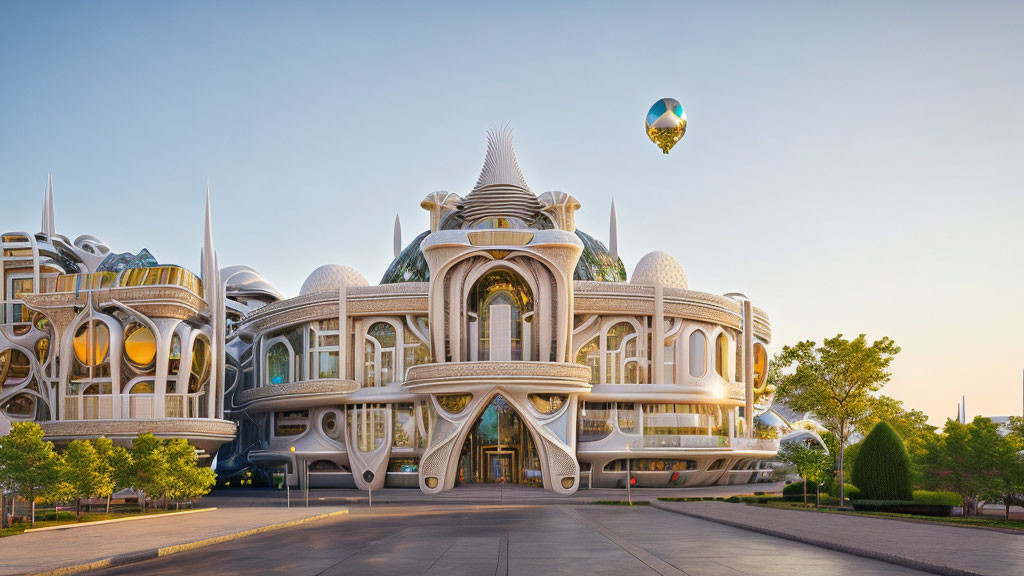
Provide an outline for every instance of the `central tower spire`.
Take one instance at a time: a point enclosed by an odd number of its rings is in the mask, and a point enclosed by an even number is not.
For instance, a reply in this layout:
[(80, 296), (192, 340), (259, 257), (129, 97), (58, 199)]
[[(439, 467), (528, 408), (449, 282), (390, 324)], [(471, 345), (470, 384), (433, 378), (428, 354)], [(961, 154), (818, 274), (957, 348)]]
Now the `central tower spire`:
[(460, 203), (458, 208), (463, 220), (471, 224), (478, 221), (496, 218), (514, 218), (522, 220), (527, 225), (539, 218), (543, 209), (543, 205), (527, 184), (519, 166), (513, 145), (513, 133), (506, 128), (487, 131), (487, 150), (483, 166), (476, 185), (466, 198)]

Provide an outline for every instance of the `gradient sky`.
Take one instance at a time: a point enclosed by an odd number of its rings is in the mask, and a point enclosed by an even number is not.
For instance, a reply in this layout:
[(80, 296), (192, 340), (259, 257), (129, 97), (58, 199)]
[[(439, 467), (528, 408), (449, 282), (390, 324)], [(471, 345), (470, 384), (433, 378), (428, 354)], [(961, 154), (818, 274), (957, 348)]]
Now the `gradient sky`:
[[(119, 252), (149, 248), (159, 260), (198, 269), (205, 184), (212, 186), (216, 242), (222, 264), (250, 264), (291, 297), (311, 270), (324, 263), (350, 264), (376, 283), (391, 260), (392, 226), (398, 212), (408, 241), (429, 225), (419, 200), (435, 189), (467, 194), (483, 161), (486, 128), (511, 123), (524, 176), (535, 191), (566, 190), (582, 202), (577, 225), (606, 242), (610, 200), (617, 200), (620, 251), (629, 271), (648, 251), (665, 250), (680, 260), (694, 289), (717, 293), (742, 291), (771, 314), (775, 346), (842, 333), (893, 337), (902, 348), (886, 392), (941, 423), (966, 393), (968, 416), (1021, 414), (1024, 226), (1021, 168), (1024, 151), (1023, 3), (856, 2), (852, 3), (592, 3), (551, 7), (547, 3), (422, 3), (368, 7), (369, 3), (5, 2), (0, 7), (0, 229), (36, 231), (46, 173), (54, 173), (57, 230), (66, 235), (94, 234)], [(689, 116), (689, 133), (668, 157), (647, 140), (642, 123), (649, 105), (666, 95), (681, 100)]]

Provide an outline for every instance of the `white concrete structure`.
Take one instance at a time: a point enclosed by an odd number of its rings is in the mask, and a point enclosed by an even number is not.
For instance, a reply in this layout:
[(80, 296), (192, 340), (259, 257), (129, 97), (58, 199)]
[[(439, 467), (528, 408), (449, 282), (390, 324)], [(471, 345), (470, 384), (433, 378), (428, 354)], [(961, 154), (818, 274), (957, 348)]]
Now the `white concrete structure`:
[[(52, 198), (45, 196), (42, 233), (4, 235), (4, 335), (0, 347), (16, 377), (4, 385), (0, 408), (12, 418), (39, 418), (55, 439), (190, 420), (239, 426), (222, 435), (217, 471), (226, 478), (248, 471), (286, 475), (290, 483), (357, 487), (410, 486), (431, 494), (469, 483), (499, 481), (537, 485), (564, 494), (589, 486), (624, 486), (628, 473), (640, 487), (745, 482), (767, 475), (760, 463), (776, 454), (782, 421), (769, 412), (773, 393), (766, 380), (770, 331), (767, 315), (740, 294), (717, 295), (690, 290), (684, 268), (666, 252), (652, 252), (639, 261), (630, 282), (618, 257), (614, 206), (608, 223), (612, 250), (575, 227), (580, 201), (565, 192), (533, 193), (517, 162), (510, 132), (489, 133), (485, 161), (476, 185), (464, 196), (432, 191), (420, 204), (429, 214), (429, 228), (401, 250), (401, 224), (395, 219), (395, 258), (379, 285), (370, 285), (359, 271), (333, 263), (312, 271), (296, 298), (284, 299), (253, 270), (240, 266), (218, 269), (208, 212), (201, 283), (181, 268), (153, 266), (104, 273), (110, 250), (89, 236), (72, 243), (53, 234)], [(106, 347), (90, 353), (88, 323), (102, 322)], [(135, 359), (139, 326), (152, 334), (145, 355)], [(55, 354), (39, 353), (34, 344), (48, 337)], [(26, 389), (25, 370), (39, 383), (38, 391)], [(196, 444), (212, 447), (214, 441), (194, 432)], [(47, 359), (59, 353), (62, 373)]]

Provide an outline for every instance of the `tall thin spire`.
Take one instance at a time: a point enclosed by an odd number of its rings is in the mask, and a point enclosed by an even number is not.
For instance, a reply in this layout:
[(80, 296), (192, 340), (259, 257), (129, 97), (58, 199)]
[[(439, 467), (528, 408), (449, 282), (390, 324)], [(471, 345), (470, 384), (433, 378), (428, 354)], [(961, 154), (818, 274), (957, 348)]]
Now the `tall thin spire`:
[(614, 199), (614, 197), (611, 202), (609, 226), (609, 250), (613, 259), (614, 260), (618, 260), (617, 225), (616, 213)]
[(402, 250), (402, 233), (401, 229), (400, 216), (396, 212), (396, 216), (394, 226), (393, 248), (394, 258), (398, 258)]
[(42, 198), (41, 219), (40, 232), (45, 235), (49, 236), (48, 227), (48, 195), (47, 190), (48, 189), (44, 188), (44, 192)]
[(213, 277), (215, 270), (211, 269), (214, 264), (213, 256), (214, 252), (212, 227), (211, 208), (211, 195), (209, 182), (207, 185), (205, 211), (204, 232), (203, 257), (201, 265), (201, 273), (203, 277), (204, 284), (207, 284)]
[(48, 234), (52, 236), (56, 234), (55, 229), (54, 212), (53, 189), (53, 182), (52, 173), (49, 174), (47, 208)]

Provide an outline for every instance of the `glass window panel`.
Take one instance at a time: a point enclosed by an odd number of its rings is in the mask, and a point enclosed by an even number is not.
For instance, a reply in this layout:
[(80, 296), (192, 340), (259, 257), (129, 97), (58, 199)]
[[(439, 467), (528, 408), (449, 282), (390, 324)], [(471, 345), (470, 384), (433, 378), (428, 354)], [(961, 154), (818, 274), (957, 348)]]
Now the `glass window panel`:
[(691, 377), (700, 378), (704, 376), (706, 372), (706, 363), (707, 344), (705, 335), (702, 331), (698, 330), (691, 333), (689, 340), (689, 373)]

